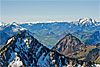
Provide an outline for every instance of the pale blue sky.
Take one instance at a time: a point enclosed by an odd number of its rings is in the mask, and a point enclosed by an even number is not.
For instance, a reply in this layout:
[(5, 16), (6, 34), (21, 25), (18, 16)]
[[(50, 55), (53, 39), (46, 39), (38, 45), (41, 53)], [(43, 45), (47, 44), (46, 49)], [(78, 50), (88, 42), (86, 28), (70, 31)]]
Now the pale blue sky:
[(33, 0), (0, 0), (1, 7), (0, 10), (1, 14), (0, 15), (0, 20), (4, 22), (12, 22), (14, 21), (19, 22), (34, 21), (54, 21), (52, 20), (59, 21), (72, 21), (76, 19), (83, 18), (81, 17), (85, 18), (84, 17), (88, 18), (89, 17), (95, 19), (96, 21), (100, 21), (100, 0), (35, 0), (37, 1)]

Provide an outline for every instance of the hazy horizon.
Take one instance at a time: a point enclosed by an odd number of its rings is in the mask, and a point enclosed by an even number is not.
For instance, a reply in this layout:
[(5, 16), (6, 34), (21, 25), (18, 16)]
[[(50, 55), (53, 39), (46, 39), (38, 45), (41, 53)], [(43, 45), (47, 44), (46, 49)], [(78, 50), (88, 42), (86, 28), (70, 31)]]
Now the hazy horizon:
[(30, 0), (0, 0), (1, 5), (0, 8), (1, 6), (0, 11), (1, 9), (0, 14), (1, 12), (0, 20), (3, 22), (27, 22), (42, 21), (73, 21), (80, 18), (91, 18), (96, 20), (96, 21), (100, 22), (100, 1), (98, 0), (83, 0), (85, 1), (81, 0), (62, 0), (64, 1), (58, 0), (60, 1), (53, 0), (55, 1), (51, 0), (53, 1), (47, 0), (48, 1), (42, 0), (37, 0), (39, 1), (33, 0), (34, 1)]

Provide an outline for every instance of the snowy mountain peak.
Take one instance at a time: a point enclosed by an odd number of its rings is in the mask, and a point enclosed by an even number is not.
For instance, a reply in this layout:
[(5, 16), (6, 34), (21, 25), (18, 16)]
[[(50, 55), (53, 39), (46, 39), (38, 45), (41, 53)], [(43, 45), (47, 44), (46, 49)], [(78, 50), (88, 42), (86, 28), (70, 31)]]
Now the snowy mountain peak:
[(74, 24), (82, 26), (87, 26), (92, 25), (96, 25), (97, 23), (94, 19), (90, 18), (81, 18), (73, 22)]
[(84, 23), (88, 23), (93, 24), (91, 23), (95, 23), (97, 22), (93, 19), (89, 18), (82, 18), (78, 19), (79, 22), (83, 24)]
[(15, 22), (13, 22), (11, 25), (20, 26)]
[[(8, 44), (13, 41), (17, 40), (20, 40), (18, 41), (16, 42), (21, 42), (19, 41), (21, 40), (24, 44), (24, 41), (27, 45), (29, 39), (30, 43), (32, 40), (33, 39), (35, 38), (33, 37), (25, 30), (24, 30), (20, 32), (16, 35), (8, 40), (6, 44)], [(22, 41), (22, 39), (23, 39), (23, 40)]]
[[(27, 30), (26, 29), (22, 27), (18, 24), (15, 22), (11, 23), (13, 24), (9, 24), (5, 25), (5, 26), (4, 30), (9, 31), (16, 32), (17, 33), (23, 30)], [(15, 35), (15, 34), (14, 33), (14, 35)]]

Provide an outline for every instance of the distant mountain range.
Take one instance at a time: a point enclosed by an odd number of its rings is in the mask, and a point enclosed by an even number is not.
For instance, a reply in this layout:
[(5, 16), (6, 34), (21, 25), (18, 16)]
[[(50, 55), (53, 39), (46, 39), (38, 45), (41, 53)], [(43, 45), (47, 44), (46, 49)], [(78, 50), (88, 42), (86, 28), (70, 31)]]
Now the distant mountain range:
[(100, 43), (100, 32), (98, 31), (94, 32), (93, 34), (89, 36), (87, 40), (83, 41), (86, 43), (90, 45), (94, 45), (98, 43)]
[[(99, 31), (100, 31), (100, 22), (96, 22), (94, 19), (88, 18), (81, 18), (77, 20), (72, 22), (56, 22), (48, 23), (44, 22), (46, 23), (40, 23), (34, 24), (30, 23), (32, 24), (28, 23), (23, 24), (19, 25), (21, 26), (37, 34), (36, 35), (35, 37), (38, 39), (39, 39), (40, 42), (47, 45), (54, 45), (58, 42), (57, 41), (64, 37), (67, 33), (70, 33), (79, 38), (82, 42), (86, 43), (87, 41), (86, 40), (90, 38), (90, 34), (91, 36), (94, 32)], [(96, 44), (96, 42), (94, 39), (95, 43), (92, 42), (91, 45), (94, 44), (92, 45)], [(50, 32), (54, 33), (51, 35), (47, 35), (48, 33), (52, 33)], [(55, 41), (50, 43), (51, 40), (53, 40)], [(83, 36), (80, 36), (81, 35)], [(40, 36), (42, 37), (39, 37)], [(43, 40), (44, 39), (46, 40)]]
[[(95, 64), (91, 62), (77, 60), (77, 59), (66, 57), (63, 55), (58, 53), (57, 51), (51, 50), (45, 47), (45, 46), (38, 42), (38, 40), (36, 39), (26, 31), (24, 31), (26, 30), (22, 31), (12, 37), (8, 39), (6, 44), (0, 51), (0, 66), (3, 67), (7, 67), (5, 66), (12, 67), (67, 67), (65, 66), (71, 67), (75, 66), (78, 67), (82, 66), (84, 67), (88, 66), (86, 67), (96, 66), (100, 66), (99, 64)], [(82, 44), (78, 41), (76, 41), (80, 43), (78, 44)], [(71, 43), (75, 43), (74, 41)], [(70, 40), (70, 37), (69, 38)]]
[(72, 33), (73, 36), (75, 36), (81, 40), (81, 42), (86, 43), (84, 44), (95, 45), (98, 43), (100, 43), (100, 32), (99, 31), (95, 31), (93, 32), (81, 32), (77, 33), (77, 32)]
[[(14, 22), (11, 24), (5, 24), (3, 21), (0, 25), (1, 25), (0, 27), (0, 31), (2, 31), (8, 35), (10, 37), (14, 35), (20, 31), (26, 29), (27, 29), (27, 31), (31, 32), (34, 36), (36, 38), (42, 43), (47, 46), (48, 45), (54, 45), (62, 38), (67, 34), (70, 33), (75, 36), (79, 39), (80, 39), (82, 43), (86, 43), (92, 45), (97, 44), (95, 43), (100, 42), (100, 40), (98, 40), (100, 37), (99, 35), (95, 40), (95, 38), (96, 37), (95, 35), (94, 34), (96, 31), (100, 31), (100, 22), (96, 22), (94, 19), (88, 18), (81, 18), (77, 20), (72, 22), (58, 21), (59, 22), (54, 21), (50, 21), (38, 22), (33, 23), (35, 22), (28, 22), (19, 24), (15, 22)], [(3, 44), (7, 41), (8, 37), (6, 38), (3, 34), (1, 35), (5, 38), (3, 39), (7, 39), (2, 43), (0, 43), (0, 45), (5, 45)], [(93, 42), (88, 42), (88, 40), (92, 37), (90, 36), (94, 35), (95, 37), (94, 38), (94, 39), (90, 40)]]
[(96, 22), (94, 19), (90, 18), (81, 18), (76, 21), (70, 23), (72, 23), (82, 27), (91, 26), (99, 26), (100, 24), (100, 22)]

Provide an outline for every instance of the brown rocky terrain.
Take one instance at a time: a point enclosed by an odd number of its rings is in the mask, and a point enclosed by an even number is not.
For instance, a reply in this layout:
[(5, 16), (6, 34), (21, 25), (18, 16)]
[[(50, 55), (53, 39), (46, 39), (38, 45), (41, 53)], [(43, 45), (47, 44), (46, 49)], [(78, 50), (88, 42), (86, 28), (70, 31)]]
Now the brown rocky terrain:
[[(98, 50), (99, 51), (100, 49), (99, 48), (100, 48), (100, 46), (97, 44), (97, 46), (92, 46), (87, 44), (81, 43), (81, 41), (77, 38), (75, 36), (72, 36), (71, 34), (67, 34), (65, 37), (59, 41), (59, 42), (56, 44), (57, 45), (52, 48), (54, 50), (58, 51), (60, 53), (71, 58), (75, 58), (79, 60), (86, 60), (87, 59), (87, 61), (91, 61), (92, 59), (91, 58), (93, 58), (93, 61), (92, 62), (96, 61), (97, 58), (100, 58), (99, 56), (100, 56), (100, 55), (99, 55), (100, 53), (99, 52), (95, 52), (93, 50), (96, 50), (97, 51)], [(91, 51), (92, 50), (95, 53), (95, 55), (93, 55), (94, 57), (96, 57), (96, 58), (94, 58), (92, 56), (91, 54), (94, 54)], [(89, 60), (88, 55), (91, 55), (91, 58)], [(99, 62), (97, 61), (97, 63)], [(87, 58), (88, 58), (88, 59)], [(91, 60), (90, 60), (91, 59)]]

